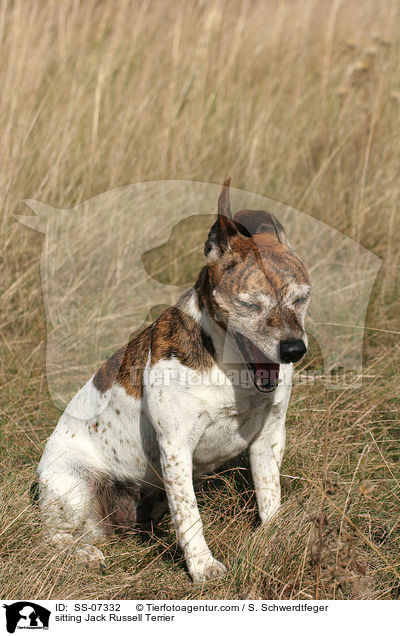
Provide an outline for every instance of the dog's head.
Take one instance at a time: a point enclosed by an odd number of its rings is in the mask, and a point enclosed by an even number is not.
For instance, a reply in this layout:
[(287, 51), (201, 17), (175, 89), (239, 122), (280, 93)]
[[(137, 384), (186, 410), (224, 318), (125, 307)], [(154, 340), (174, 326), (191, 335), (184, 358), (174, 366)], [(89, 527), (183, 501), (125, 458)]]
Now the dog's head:
[(230, 178), (224, 183), (218, 202), (218, 218), (210, 230), (205, 249), (207, 260), (207, 292), (204, 301), (211, 317), (234, 338), (243, 358), (251, 372), (255, 386), (261, 391), (272, 391), (276, 386), (280, 363), (297, 362), (306, 354), (308, 342), (304, 327), (305, 314), (309, 303), (311, 289), (308, 274), (302, 261), (295, 253), (287, 239), (283, 227), (273, 215), (263, 210), (242, 210), (232, 218), (229, 199)]

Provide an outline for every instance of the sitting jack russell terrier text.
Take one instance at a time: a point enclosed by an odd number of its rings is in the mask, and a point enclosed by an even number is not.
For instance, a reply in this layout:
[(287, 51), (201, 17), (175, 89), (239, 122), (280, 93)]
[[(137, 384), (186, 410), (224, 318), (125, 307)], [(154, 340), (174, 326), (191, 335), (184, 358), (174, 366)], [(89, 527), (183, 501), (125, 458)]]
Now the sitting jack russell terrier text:
[[(209, 233), (205, 246), (206, 262), (194, 286), (153, 323), (112, 356), (71, 400), (48, 441), (38, 468), (39, 496), (43, 519), (50, 540), (62, 548), (70, 546), (80, 559), (104, 566), (104, 554), (92, 544), (116, 531), (131, 528), (147, 517), (156, 523), (168, 506), (176, 529), (177, 538), (193, 581), (197, 583), (222, 575), (227, 569), (213, 557), (205, 539), (193, 483), (200, 476), (216, 469), (248, 448), (260, 519), (264, 524), (276, 513), (280, 504), (280, 470), (285, 444), (285, 421), (293, 375), (293, 363), (301, 359), (308, 350), (304, 322), (310, 296), (310, 283), (306, 268), (287, 240), (283, 227), (273, 215), (263, 210), (242, 210), (232, 218), (229, 199), (230, 178), (223, 185), (218, 204), (218, 216)], [(252, 380), (245, 385), (233, 381), (231, 371), (238, 359)], [(160, 382), (166, 373), (169, 381)]]

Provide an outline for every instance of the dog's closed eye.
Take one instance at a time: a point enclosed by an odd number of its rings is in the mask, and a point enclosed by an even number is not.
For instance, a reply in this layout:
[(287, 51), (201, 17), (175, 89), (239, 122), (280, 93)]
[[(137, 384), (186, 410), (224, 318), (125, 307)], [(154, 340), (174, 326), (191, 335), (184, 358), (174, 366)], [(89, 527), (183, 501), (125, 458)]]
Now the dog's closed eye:
[(308, 300), (309, 296), (309, 295), (305, 296), (304, 296), (296, 298), (293, 302), (294, 305), (299, 306), (303, 304)]
[(242, 306), (247, 309), (250, 309), (256, 311), (261, 311), (262, 308), (260, 304), (253, 302), (246, 301), (238, 299), (237, 300), (238, 304)]

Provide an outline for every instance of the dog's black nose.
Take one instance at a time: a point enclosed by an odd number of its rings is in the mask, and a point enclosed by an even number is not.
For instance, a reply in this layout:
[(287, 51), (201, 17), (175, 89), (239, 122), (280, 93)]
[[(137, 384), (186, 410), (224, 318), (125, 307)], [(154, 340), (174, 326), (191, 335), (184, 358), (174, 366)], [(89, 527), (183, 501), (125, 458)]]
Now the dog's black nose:
[(301, 359), (307, 350), (307, 349), (302, 339), (288, 339), (280, 342), (280, 357), (282, 362), (285, 363), (296, 362)]

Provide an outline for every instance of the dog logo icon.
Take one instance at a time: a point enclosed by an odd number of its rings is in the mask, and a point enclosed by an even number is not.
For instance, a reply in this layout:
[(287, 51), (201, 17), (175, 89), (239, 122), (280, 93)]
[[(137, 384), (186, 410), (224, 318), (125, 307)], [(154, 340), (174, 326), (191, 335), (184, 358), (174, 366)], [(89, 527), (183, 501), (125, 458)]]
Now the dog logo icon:
[[(204, 263), (203, 244), (210, 227), (215, 220), (216, 203), (220, 194), (220, 185), (205, 182), (167, 180), (136, 183), (102, 193), (72, 208), (59, 209), (29, 198), (24, 202), (36, 215), (16, 215), (19, 222), (44, 234), (40, 271), (47, 321), (46, 367), (48, 388), (53, 401), (62, 410), (69, 409), (69, 402), (106, 358), (131, 339), (132, 334), (143, 330), (149, 312), (157, 305), (171, 306), (194, 281), (192, 277)], [(334, 228), (298, 210), (251, 192), (230, 187), (233, 213), (243, 220), (261, 228), (260, 219), (267, 219), (266, 226), (271, 229), (271, 214), (291, 239), (295, 252), (303, 257), (313, 290), (307, 315), (306, 330), (314, 338), (314, 350), (321, 351), (319, 369), (330, 388), (361, 386), (363, 353), (364, 322), (373, 285), (382, 261), (377, 256)], [(186, 274), (179, 284), (175, 276), (176, 262)], [(223, 356), (233, 356), (225, 362), (234, 363), (240, 352), (226, 350)], [(93, 417), (91, 401), (85, 414), (79, 411), (83, 419)], [(116, 315), (120, 321), (115, 329)]]
[(20, 601), (10, 604), (4, 604), (3, 606), (6, 611), (6, 628), (9, 633), (13, 634), (17, 628), (20, 629), (48, 629), (49, 621), (51, 612), (47, 609), (37, 604), (30, 601)]

